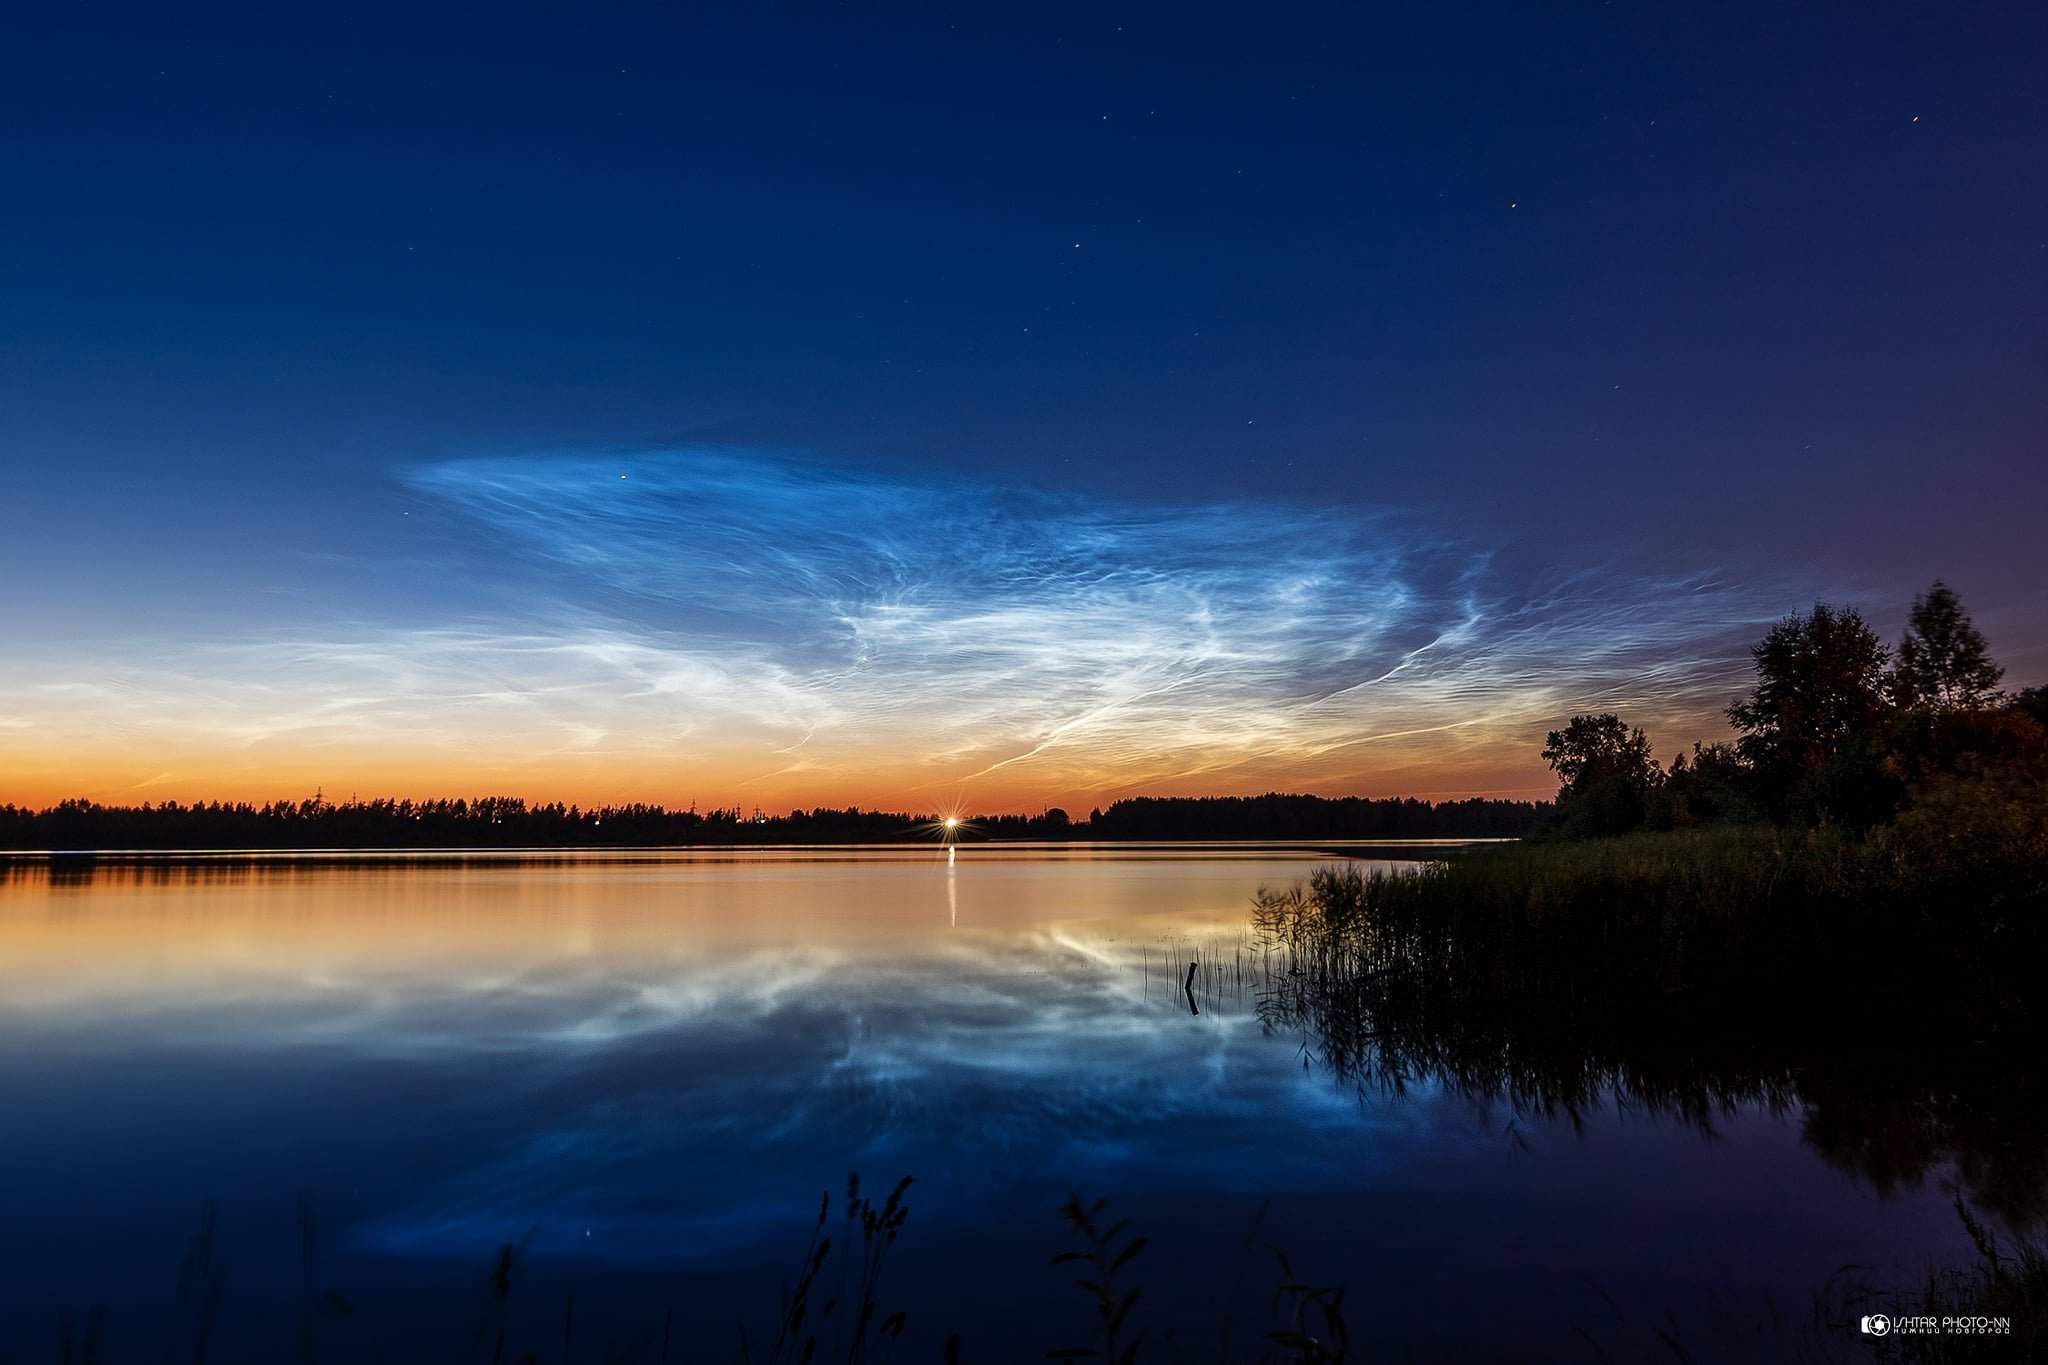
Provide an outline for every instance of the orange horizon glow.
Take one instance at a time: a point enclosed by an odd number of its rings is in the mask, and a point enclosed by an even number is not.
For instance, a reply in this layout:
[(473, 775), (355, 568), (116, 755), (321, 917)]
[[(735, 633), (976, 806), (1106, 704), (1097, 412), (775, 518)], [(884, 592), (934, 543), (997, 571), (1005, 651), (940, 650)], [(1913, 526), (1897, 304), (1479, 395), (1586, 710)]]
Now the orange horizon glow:
[(1473, 798), (1543, 801), (1555, 795), (1556, 780), (1539, 780), (1525, 786), (1424, 788), (1330, 788), (1280, 781), (1225, 787), (1148, 787), (1082, 792), (1065, 797), (1049, 794), (993, 794), (985, 801), (915, 795), (892, 798), (886, 791), (849, 786), (720, 795), (708, 784), (683, 790), (607, 789), (592, 785), (516, 787), (479, 782), (469, 784), (425, 779), (409, 783), (338, 785), (331, 782), (284, 779), (256, 785), (152, 784), (141, 787), (116, 782), (17, 787), (0, 792), (0, 805), (41, 811), (69, 800), (84, 800), (107, 806), (220, 803), (255, 805), (320, 798), (331, 804), (389, 799), (416, 802), (497, 797), (521, 799), (531, 805), (556, 803), (588, 809), (636, 804), (657, 805), (672, 811), (730, 809), (776, 816), (821, 808), (862, 810), (937, 818), (940, 810), (958, 807), (962, 823), (981, 816), (1036, 815), (1049, 808), (1061, 808), (1077, 820), (1116, 801), (1144, 797), (1252, 797), (1276, 793), (1338, 799), (1413, 798), (1438, 803)]
[(337, 805), (353, 799), (468, 799), (496, 796), (585, 807), (645, 803), (676, 810), (732, 808), (781, 815), (793, 810), (856, 808), (912, 814), (1027, 815), (1058, 806), (1075, 818), (1120, 799), (1145, 796), (1252, 796), (1275, 792), (1333, 797), (1411, 797), (1435, 801), (1480, 797), (1539, 801), (1555, 794), (1555, 779), (1538, 759), (1510, 768), (1434, 770), (1420, 763), (1396, 765), (1378, 776), (1326, 775), (1319, 781), (1275, 769), (1236, 773), (1226, 780), (1176, 779), (1169, 775), (1127, 781), (1064, 772), (1042, 782), (969, 783), (935, 781), (915, 763), (873, 767), (860, 774), (816, 774), (767, 780), (736, 766), (718, 770), (681, 760), (591, 764), (565, 761), (513, 763), (455, 759), (427, 763), (371, 754), (303, 754), (273, 763), (199, 760), (173, 772), (154, 753), (145, 758), (30, 752), (18, 744), (1, 747), (0, 804), (41, 810), (72, 798), (119, 806), (163, 803), (300, 801), (318, 794)]

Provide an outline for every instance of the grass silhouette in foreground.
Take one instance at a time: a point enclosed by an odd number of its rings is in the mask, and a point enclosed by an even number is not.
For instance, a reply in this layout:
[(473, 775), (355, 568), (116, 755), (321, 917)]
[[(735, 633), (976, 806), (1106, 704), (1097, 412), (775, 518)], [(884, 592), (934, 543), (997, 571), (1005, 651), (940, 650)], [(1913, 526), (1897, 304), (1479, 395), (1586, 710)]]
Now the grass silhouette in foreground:
[[(757, 1354), (743, 1322), (734, 1329), (738, 1342), (676, 1338), (672, 1312), (664, 1312), (660, 1335), (605, 1339), (601, 1356), (579, 1336), (574, 1292), (565, 1295), (559, 1344), (514, 1346), (507, 1335), (508, 1310), (526, 1265), (525, 1243), (507, 1244), (493, 1257), (467, 1360), (502, 1365), (730, 1360), (736, 1365), (844, 1365), (920, 1358), (955, 1365), (970, 1359), (1100, 1360), (1115, 1365), (1198, 1360), (1227, 1365), (1328, 1365), (1388, 1358), (1346, 1319), (1347, 1287), (1314, 1283), (1299, 1275), (1282, 1250), (1268, 1245), (1279, 1278), (1268, 1298), (1268, 1326), (1241, 1350), (1235, 1346), (1232, 1308), (1226, 1308), (1212, 1345), (1150, 1330), (1143, 1320), (1142, 1254), (1149, 1242), (1124, 1219), (1110, 1220), (1110, 1201), (1071, 1196), (1059, 1212), (1077, 1246), (1051, 1257), (1052, 1268), (1081, 1271), (1075, 1286), (1092, 1311), (1093, 1335), (1086, 1342), (1046, 1350), (998, 1340), (970, 1353), (974, 1324), (906, 1345), (908, 1314), (882, 1311), (886, 1263), (908, 1220), (910, 1177), (900, 1179), (879, 1208), (861, 1195), (857, 1172), (848, 1181), (842, 1238), (827, 1233), (833, 1197), (824, 1194), (794, 1281), (784, 1284), (769, 1335)], [(1956, 1212), (1976, 1251), (1962, 1264), (1932, 1270), (1919, 1287), (1887, 1290), (1870, 1286), (1851, 1265), (1812, 1292), (1805, 1315), (1789, 1322), (1774, 1312), (1745, 1323), (1683, 1324), (1670, 1314), (1640, 1324), (1592, 1284), (1621, 1329), (1646, 1328), (1659, 1358), (1682, 1362), (1727, 1358), (1895, 1362), (2036, 1361), (2048, 1347), (2048, 1254), (2031, 1242), (2005, 1246), (1958, 1196)], [(224, 1276), (210, 1207), (180, 1274), (178, 1306), (162, 1355), (167, 1365), (204, 1365), (217, 1347)], [(302, 1205), (301, 1231), (309, 1276), (306, 1308), (295, 1344), (271, 1358), (313, 1365), (323, 1358), (322, 1323), (354, 1314), (336, 1291), (318, 1286), (317, 1236)], [(1878, 1311), (1898, 1317), (1971, 1315), (2010, 1320), (2010, 1336), (1897, 1336), (1874, 1343), (1856, 1330), (1860, 1317)], [(102, 1345), (103, 1317), (95, 1310), (80, 1324), (67, 1314), (59, 1322), (57, 1365), (112, 1365)], [(1253, 1251), (1265, 1214), (1260, 1210), (1243, 1242)], [(383, 1358), (410, 1359), (395, 1340), (381, 1344)], [(1615, 1358), (1589, 1331), (1590, 1359)], [(1019, 1296), (1052, 1298), (1050, 1287), (1019, 1285)]]
[[(892, 1189), (879, 1209), (861, 1195), (859, 1172), (850, 1173), (845, 1196), (846, 1234), (840, 1243), (838, 1291), (827, 1295), (819, 1280), (831, 1261), (835, 1240), (826, 1232), (831, 1203), (829, 1191), (821, 1195), (818, 1213), (794, 1289), (786, 1291), (776, 1316), (776, 1334), (763, 1360), (773, 1365), (817, 1360), (821, 1330), (833, 1334), (823, 1359), (853, 1365), (870, 1357), (871, 1349), (892, 1353), (908, 1322), (901, 1309), (881, 1316), (878, 1297), (887, 1260), (910, 1213), (905, 1197), (914, 1179), (906, 1174)], [(754, 1358), (742, 1326), (738, 1361), (751, 1363)], [(850, 1303), (846, 1299), (844, 1284), (849, 1260), (857, 1278)], [(948, 1349), (949, 1360), (957, 1354), (957, 1340)]]

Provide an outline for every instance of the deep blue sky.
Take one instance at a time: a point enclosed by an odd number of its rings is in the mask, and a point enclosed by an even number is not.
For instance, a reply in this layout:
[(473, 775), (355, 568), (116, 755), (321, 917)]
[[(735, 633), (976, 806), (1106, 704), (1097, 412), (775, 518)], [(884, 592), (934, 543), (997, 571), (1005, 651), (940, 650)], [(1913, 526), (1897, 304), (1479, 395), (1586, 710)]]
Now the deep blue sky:
[(1909, 592), (1938, 573), (1958, 584), (2021, 681), (2048, 672), (2036, 526), (2048, 478), (2048, 14), (2039, 5), (1100, 7), (658, 7), (180, 8), (74, 4), (13, 15), (0, 66), (0, 452), (9, 498), (1, 621), (32, 684), (67, 686), (121, 641), (150, 641), (157, 660), (253, 631), (430, 628), (518, 613), (489, 594), (528, 572), (578, 609), (666, 629), (668, 614), (617, 608), (618, 583), (564, 586), (552, 558), (448, 491), (446, 471), (509, 458), (559, 470), (618, 452), (761, 452), (892, 482), (1061, 494), (1109, 519), (1231, 504), (1398, 517), (1415, 543), (1464, 545), (1502, 597), (1620, 572), (1744, 585), (1777, 612), (1818, 594), (1854, 597), (1890, 627)]

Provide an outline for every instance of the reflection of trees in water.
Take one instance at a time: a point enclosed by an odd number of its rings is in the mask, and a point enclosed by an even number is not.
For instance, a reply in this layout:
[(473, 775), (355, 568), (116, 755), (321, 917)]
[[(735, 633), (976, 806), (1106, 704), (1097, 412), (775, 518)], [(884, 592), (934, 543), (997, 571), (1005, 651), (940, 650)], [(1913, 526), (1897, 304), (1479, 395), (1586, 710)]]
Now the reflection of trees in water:
[(1985, 1051), (1860, 1052), (1814, 1059), (1801, 1078), (1805, 1138), (1826, 1160), (1867, 1180), (1882, 1192), (1913, 1186), (1952, 1161), (1958, 1177), (1975, 1202), (2014, 1226), (2048, 1224), (2048, 1090), (2038, 1060)]
[[(1874, 1046), (1863, 1040), (1822, 1039), (1802, 1044), (1734, 1038), (1708, 1025), (1647, 1029), (1625, 999), (1608, 998), (1591, 982), (1533, 984), (1520, 994), (1489, 972), (1482, 988), (1462, 988), (1454, 972), (1420, 968), (1401, 942), (1380, 942), (1333, 955), (1330, 944), (1293, 939), (1298, 924), (1268, 902), (1260, 917), (1263, 974), (1253, 1005), (1268, 1032), (1300, 1034), (1306, 1056), (1365, 1095), (1400, 1095), (1417, 1086), (1437, 1086), (1483, 1109), (1582, 1127), (1593, 1114), (1612, 1108), (1678, 1122), (1708, 1137), (1740, 1110), (1800, 1116), (1803, 1138), (1821, 1157), (1886, 1194), (1953, 1173), (1971, 1200), (2015, 1228), (2048, 1222), (2048, 1083), (2037, 1060), (1985, 1047), (1918, 1048)], [(1683, 1040), (1701, 1037), (1723, 1039), (1703, 1048)]]

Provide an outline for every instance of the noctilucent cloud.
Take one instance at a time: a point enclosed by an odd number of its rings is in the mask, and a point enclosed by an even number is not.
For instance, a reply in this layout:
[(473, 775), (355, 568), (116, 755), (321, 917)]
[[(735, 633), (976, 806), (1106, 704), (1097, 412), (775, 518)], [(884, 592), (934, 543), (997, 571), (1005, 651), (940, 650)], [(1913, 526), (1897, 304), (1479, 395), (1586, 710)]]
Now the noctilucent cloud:
[(447, 533), (412, 571), (459, 592), (461, 611), (433, 624), (283, 626), (237, 638), (38, 660), (44, 683), (9, 690), (9, 711), (32, 721), (32, 740), (116, 762), (148, 736), (168, 764), (143, 784), (181, 786), (181, 770), (229, 770), (235, 786), (278, 775), (281, 758), (332, 765), (380, 790), (408, 788), (433, 772), (473, 770), (524, 789), (661, 790), (701, 781), (705, 799), (805, 791), (847, 800), (885, 790), (934, 805), (1289, 785), (1445, 794), (1500, 790), (1501, 771), (1562, 708), (1611, 705), (1650, 720), (1690, 723), (1737, 687), (1743, 642), (1774, 615), (1788, 588), (1705, 574), (1677, 578), (1611, 565), (1508, 579), (1481, 549), (1402, 515), (1263, 502), (1141, 504), (1001, 487), (946, 473), (910, 481), (749, 451), (718, 450), (457, 460), (408, 468), (400, 480)]
[(1547, 793), (1540, 736), (1578, 710), (1619, 710), (1671, 751), (1716, 736), (1760, 628), (1819, 597), (1859, 604), (1887, 635), (1930, 578), (1956, 584), (2017, 685), (2048, 676), (2048, 619), (2035, 544), (2048, 436), (2048, 17), (2036, 6), (1739, 8), (1696, 32), (1622, 10), (1304, 8), (1282, 24), (1188, 6), (867, 13), (799, 6), (729, 16), (438, 4), (406, 13), (38, 11), (0, 53), (0, 474), (0, 801), (474, 794), (714, 804), (1077, 810), (1134, 792)]

